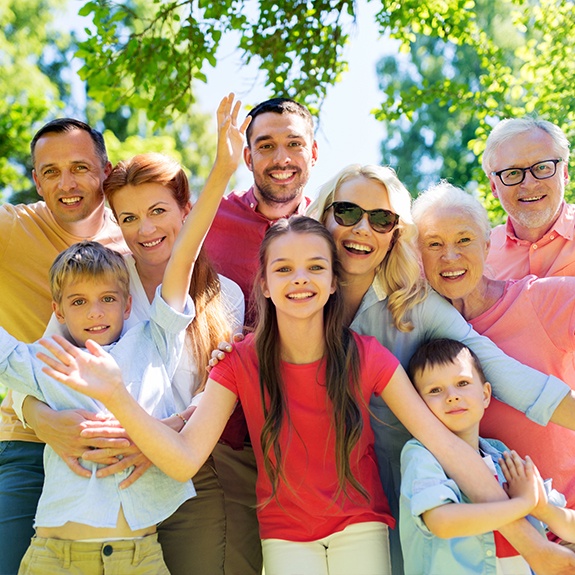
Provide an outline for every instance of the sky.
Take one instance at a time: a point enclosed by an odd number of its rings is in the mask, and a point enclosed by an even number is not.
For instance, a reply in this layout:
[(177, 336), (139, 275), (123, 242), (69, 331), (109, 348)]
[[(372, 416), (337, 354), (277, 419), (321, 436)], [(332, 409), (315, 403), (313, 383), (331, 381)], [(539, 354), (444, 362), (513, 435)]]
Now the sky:
[[(341, 82), (330, 88), (320, 114), (319, 127), (316, 136), (319, 148), (319, 156), (306, 189), (307, 194), (313, 198), (318, 187), (350, 163), (377, 164), (381, 161), (380, 144), (384, 136), (382, 124), (376, 121), (371, 111), (381, 105), (382, 93), (378, 90), (376, 65), (380, 57), (398, 49), (392, 41), (379, 37), (375, 20), (377, 4), (359, 0), (357, 4), (357, 27), (351, 35), (345, 54), (350, 67), (344, 75)], [(239, 55), (234, 50), (233, 45), (224, 43), (218, 54), (218, 63), (216, 68), (205, 70), (208, 80), (206, 84), (199, 83), (195, 86), (199, 105), (205, 111), (214, 115), (220, 99), (232, 90), (244, 103), (252, 106), (273, 96), (258, 77), (257, 66), (241, 67)], [(252, 184), (251, 174), (243, 164), (236, 174), (236, 189), (245, 189)]]

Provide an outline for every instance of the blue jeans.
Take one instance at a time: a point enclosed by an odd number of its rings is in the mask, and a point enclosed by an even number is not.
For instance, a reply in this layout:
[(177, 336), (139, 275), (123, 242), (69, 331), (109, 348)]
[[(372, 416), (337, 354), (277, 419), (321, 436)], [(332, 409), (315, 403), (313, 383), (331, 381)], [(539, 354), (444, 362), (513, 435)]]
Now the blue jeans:
[(39, 498), (42, 490), (44, 477), (43, 462), (43, 456), (44, 444), (21, 441), (0, 441), (0, 575), (16, 575), (23, 556), (30, 544), (31, 539), (34, 534), (33, 523)]

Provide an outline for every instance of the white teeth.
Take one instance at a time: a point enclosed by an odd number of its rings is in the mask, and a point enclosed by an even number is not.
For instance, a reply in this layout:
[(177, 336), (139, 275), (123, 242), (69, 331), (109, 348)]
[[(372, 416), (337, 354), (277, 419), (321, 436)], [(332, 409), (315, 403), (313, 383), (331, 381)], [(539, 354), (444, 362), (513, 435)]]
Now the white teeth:
[(296, 293), (288, 294), (287, 298), (292, 299), (303, 299), (311, 297), (314, 295), (312, 292), (305, 292), (303, 293)]
[(524, 202), (530, 202), (537, 201), (543, 198), (545, 196), (535, 196), (537, 197), (519, 198), (519, 201)]
[(293, 176), (293, 172), (276, 172), (271, 176), (275, 179), (282, 180), (286, 180), (292, 177)]
[(81, 199), (81, 197), (71, 197), (67, 198), (61, 198), (61, 201), (66, 204), (73, 204), (79, 202)]
[(102, 331), (108, 328), (110, 326), (94, 326), (96, 327), (88, 328), (87, 331), (93, 332), (97, 332)]
[(439, 274), (443, 277), (459, 277), (465, 274), (465, 270), (461, 270), (457, 271), (450, 271), (442, 272)]
[(345, 242), (344, 245), (347, 249), (348, 248), (358, 251), (361, 251), (366, 253), (370, 253), (374, 250), (371, 247), (364, 245), (352, 242)]
[(162, 239), (161, 237), (160, 239), (150, 242), (142, 242), (142, 245), (145, 247), (153, 247), (161, 243)]

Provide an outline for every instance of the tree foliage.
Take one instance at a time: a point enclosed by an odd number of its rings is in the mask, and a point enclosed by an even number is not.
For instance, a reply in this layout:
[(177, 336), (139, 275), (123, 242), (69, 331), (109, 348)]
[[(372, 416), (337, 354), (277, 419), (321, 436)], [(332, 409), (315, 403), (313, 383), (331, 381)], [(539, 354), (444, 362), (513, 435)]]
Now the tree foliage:
[[(404, 167), (408, 167), (410, 158), (419, 159), (414, 171), (427, 164), (435, 180), (446, 176), (462, 187), (476, 187), (495, 224), (503, 220), (504, 212), (491, 195), (487, 180), (475, 158), (481, 157), (489, 130), (502, 118), (533, 114), (561, 125), (570, 140), (574, 139), (575, 98), (570, 87), (575, 76), (575, 64), (570, 56), (572, 39), (575, 32), (575, 12), (573, 3), (562, 0), (512, 1), (477, 0), (456, 2), (403, 2), (389, 5), (388, 10), (380, 13), (380, 24), (392, 30), (392, 36), (400, 40), (408, 62), (418, 71), (411, 79), (383, 79), (384, 101), (376, 115), (379, 119), (390, 123), (392, 133), (404, 130), (408, 135), (398, 146)], [(387, 73), (392, 63), (388, 60), (380, 66), (380, 73)], [(566, 195), (571, 202), (574, 198), (573, 189), (567, 188)], [(425, 174), (421, 174), (420, 187), (425, 186)], [(429, 61), (434, 62), (429, 71), (424, 67)]]
[(82, 45), (79, 54), (86, 62), (80, 73), (90, 86), (90, 94), (110, 108), (122, 101), (134, 107), (146, 109), (159, 124), (163, 124), (172, 112), (185, 112), (194, 100), (192, 86), (193, 80), (206, 81), (204, 71), (207, 65), (216, 66), (216, 53), (224, 35), (235, 33), (245, 64), (255, 60), (265, 75), (266, 83), (274, 93), (301, 98), (313, 108), (320, 102), (329, 86), (336, 83), (347, 66), (342, 57), (347, 38), (347, 30), (353, 21), (354, 3), (348, 0), (292, 0), (288, 2), (233, 0), (122, 0), (115, 2), (104, 0), (91, 0), (84, 5), (79, 13), (91, 16), (95, 30)]
[(66, 0), (0, 0), (0, 183), (3, 190), (21, 192), (29, 188), (30, 182), (25, 175), (29, 170), (29, 143), (36, 127), (51, 111), (61, 110), (68, 90), (62, 83), (55, 82), (49, 74), (61, 66), (66, 57), (66, 50), (69, 45), (69, 36), (57, 32), (52, 28), (53, 12), (61, 8)]

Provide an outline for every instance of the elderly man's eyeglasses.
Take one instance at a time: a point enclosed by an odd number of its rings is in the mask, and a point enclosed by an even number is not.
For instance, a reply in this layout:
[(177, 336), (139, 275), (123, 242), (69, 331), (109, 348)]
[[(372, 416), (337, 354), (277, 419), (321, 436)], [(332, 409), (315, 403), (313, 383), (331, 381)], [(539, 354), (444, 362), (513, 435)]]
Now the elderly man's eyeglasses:
[(355, 204), (350, 202), (336, 201), (327, 206), (324, 211), (326, 211), (333, 207), (333, 215), (337, 224), (346, 227), (350, 227), (358, 223), (366, 212), (368, 215), (368, 221), (372, 229), (378, 233), (387, 233), (393, 230), (396, 226), (399, 220), (399, 216), (393, 212), (383, 209), (366, 210)]
[(548, 179), (555, 175), (558, 163), (564, 160), (560, 158), (538, 162), (529, 167), (523, 168), (510, 168), (491, 173), (491, 174), (499, 177), (502, 183), (506, 186), (511, 186), (519, 184), (523, 182), (527, 171), (530, 171), (533, 177), (539, 180)]

